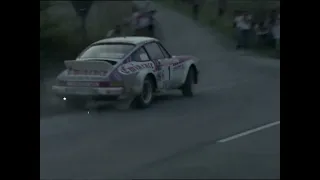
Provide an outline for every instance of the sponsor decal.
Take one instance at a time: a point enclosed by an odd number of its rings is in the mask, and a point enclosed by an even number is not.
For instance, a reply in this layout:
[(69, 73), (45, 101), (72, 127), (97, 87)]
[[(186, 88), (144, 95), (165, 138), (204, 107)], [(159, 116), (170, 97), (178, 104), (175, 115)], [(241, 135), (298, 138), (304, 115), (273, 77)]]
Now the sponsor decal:
[(126, 74), (124, 75), (131, 74), (132, 74), (144, 69), (151, 69), (153, 72), (155, 69), (155, 67), (153, 62), (132, 62), (130, 63), (124, 64), (119, 67), (118, 70), (121, 74)]
[(91, 70), (77, 70), (69, 68), (67, 72), (68, 75), (86, 75), (91, 76), (89, 75), (94, 76), (106, 76), (108, 72), (109, 71), (105, 71)]

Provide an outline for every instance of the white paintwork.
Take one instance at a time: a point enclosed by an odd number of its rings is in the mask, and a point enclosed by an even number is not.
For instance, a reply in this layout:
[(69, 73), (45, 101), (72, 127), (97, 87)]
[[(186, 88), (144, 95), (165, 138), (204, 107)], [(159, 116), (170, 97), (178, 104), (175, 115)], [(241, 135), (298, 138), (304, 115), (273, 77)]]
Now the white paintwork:
[(225, 138), (218, 141), (216, 142), (221, 143), (223, 143), (233, 140), (237, 139), (241, 137), (246, 136), (251, 134), (265, 129), (270, 128), (272, 127), (280, 124), (280, 121), (275, 121), (277, 122), (274, 122), (258, 127), (241, 133)]
[(142, 43), (150, 41), (159, 41), (156, 39), (151, 37), (135, 36), (126, 36), (122, 37), (118, 37), (108, 38), (101, 40), (95, 43), (126, 43), (137, 44), (135, 45)]
[(140, 71), (144, 69), (147, 69), (151, 71), (154, 71), (155, 67), (154, 63), (150, 61), (146, 62), (130, 62), (119, 66), (117, 71), (124, 75), (128, 75), (139, 72)]
[[(129, 43), (136, 44), (136, 47), (122, 59), (116, 60), (117, 64), (113, 65), (106, 61), (88, 60), (78, 59), (74, 61), (65, 61), (66, 68), (80, 70), (85, 70), (86, 73), (90, 72), (91, 74), (73, 74), (66, 70), (59, 75), (57, 79), (64, 81), (109, 81), (109, 77), (112, 72), (113, 78), (117, 77), (123, 84), (123, 90), (125, 94), (140, 94), (142, 90), (144, 80), (148, 74), (153, 74), (157, 82), (158, 91), (164, 91), (178, 88), (184, 83), (188, 73), (189, 67), (193, 64), (197, 66), (198, 60), (195, 58), (185, 61), (179, 64), (179, 57), (175, 56), (165, 59), (161, 59), (157, 61), (136, 62), (132, 61), (122, 64), (126, 60), (131, 60), (130, 57), (132, 53), (146, 43), (153, 42), (160, 42), (157, 39), (148, 37), (117, 37), (113, 38), (107, 38), (94, 43), (92, 44), (101, 43)], [(65, 92), (61, 89), (68, 88), (76, 89), (79, 87), (70, 87), (53, 87), (56, 92), (59, 91)], [(145, 53), (140, 55), (141, 60), (148, 60), (148, 57)], [(98, 93), (107, 95), (113, 92), (106, 93), (98, 91)], [(84, 91), (78, 94), (92, 94)], [(162, 67), (156, 71), (157, 64)], [(104, 72), (99, 75), (98, 72)], [(113, 74), (114, 71), (118, 72)], [(96, 95), (96, 92), (92, 93)]]
[(64, 61), (66, 67), (69, 68), (77, 70), (96, 70), (101, 71), (108, 70), (114, 67), (113, 66), (113, 65), (107, 62), (103, 61), (96, 61), (92, 60), (88, 61), (83, 61), (71, 60), (68, 60)]
[[(195, 58), (193, 58), (185, 62), (185, 68), (184, 68), (182, 73), (183, 73), (182, 77), (183, 75), (182, 81), (178, 82), (181, 83), (183, 84), (187, 78), (187, 77), (189, 70), (190, 66), (193, 64), (195, 65), (199, 72), (198, 66), (199, 60)], [(199, 74), (197, 75), (199, 76)], [(197, 78), (199, 79), (199, 77)]]
[(73, 87), (57, 86), (53, 86), (52, 89), (52, 91), (59, 95), (89, 95), (87, 96), (94, 95), (119, 95), (123, 94), (124, 90), (122, 87), (110, 87), (106, 88), (90, 87)]
[(140, 94), (142, 92), (143, 84), (144, 80), (148, 74), (153, 74), (156, 78), (156, 72), (154, 72), (154, 70), (150, 68), (146, 68), (141, 70), (140, 70), (138, 74), (136, 75), (135, 79), (136, 79), (133, 85), (132, 86), (132, 92), (135, 94)]
[(165, 59), (159, 60), (159, 62), (162, 68), (161, 67), (161, 72), (157, 72), (162, 74), (162, 78), (158, 83), (158, 87), (163, 90), (167, 90), (171, 89), (173, 83), (172, 78), (174, 76), (173, 73), (172, 68), (173, 70), (173, 62), (179, 62), (175, 59), (171, 58), (172, 59)]
[[(158, 89), (160, 91), (165, 91), (178, 88), (182, 86), (184, 83), (186, 79), (190, 67), (193, 63), (197, 68), (198, 59), (194, 58), (186, 61), (180, 64), (174, 66), (174, 63), (179, 63), (178, 59), (174, 58), (169, 58), (171, 59), (161, 59), (157, 61), (161, 64), (161, 69), (158, 71), (154, 71), (153, 67), (152, 69), (148, 68), (144, 69), (144, 71), (138, 73), (136, 87), (134, 87), (138, 94), (139, 93), (140, 93), (142, 89), (142, 85), (144, 78), (145, 80), (145, 76), (149, 73), (153, 74), (156, 77)], [(159, 76), (163, 77), (159, 80), (157, 77), (159, 77)], [(174, 67), (179, 67), (180, 68), (176, 68)]]

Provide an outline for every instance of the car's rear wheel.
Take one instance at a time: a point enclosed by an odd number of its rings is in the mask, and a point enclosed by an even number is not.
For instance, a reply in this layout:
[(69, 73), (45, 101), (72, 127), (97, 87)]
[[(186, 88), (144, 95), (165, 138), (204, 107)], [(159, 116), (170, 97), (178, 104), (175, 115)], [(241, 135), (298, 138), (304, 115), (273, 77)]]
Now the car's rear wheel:
[(143, 109), (149, 107), (153, 100), (154, 96), (154, 88), (155, 88), (153, 80), (148, 76), (147, 76), (144, 81), (142, 91), (135, 99), (134, 104), (136, 108)]
[(185, 82), (181, 88), (182, 94), (187, 97), (192, 97), (194, 95), (194, 91), (196, 82), (195, 79), (196, 81), (196, 73), (194, 69), (194, 68), (191, 67), (188, 72), (187, 77), (185, 81)]

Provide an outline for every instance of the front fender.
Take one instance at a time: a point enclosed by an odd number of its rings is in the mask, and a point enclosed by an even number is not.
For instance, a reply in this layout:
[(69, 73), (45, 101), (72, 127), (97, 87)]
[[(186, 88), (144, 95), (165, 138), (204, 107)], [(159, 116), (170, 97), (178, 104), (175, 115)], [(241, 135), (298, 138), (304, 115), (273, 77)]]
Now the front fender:
[(196, 71), (197, 73), (199, 72), (197, 64), (197, 61), (192, 59), (190, 60), (189, 60), (184, 63), (184, 67), (185, 67), (183, 72), (183, 76), (181, 77), (183, 77), (181, 81), (181, 84), (184, 84), (185, 80), (186, 81), (190, 67), (192, 66), (190, 65), (194, 65), (196, 67)]

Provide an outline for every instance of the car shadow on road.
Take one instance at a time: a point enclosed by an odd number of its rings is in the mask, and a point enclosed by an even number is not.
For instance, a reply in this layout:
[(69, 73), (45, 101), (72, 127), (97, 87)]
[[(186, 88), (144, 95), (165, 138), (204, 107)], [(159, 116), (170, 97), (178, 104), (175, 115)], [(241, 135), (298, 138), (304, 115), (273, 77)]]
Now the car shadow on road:
[[(127, 113), (140, 110), (142, 109), (137, 109), (129, 105), (125, 108), (121, 108), (117, 107), (116, 103), (105, 102), (99, 101), (101, 102), (91, 102), (85, 107), (78, 109), (80, 108), (73, 108), (64, 106), (62, 103), (58, 103), (49, 108), (48, 108), (46, 113), (43, 113), (43, 117), (53, 116), (60, 115), (68, 114), (81, 113), (85, 112), (89, 114), (96, 114), (112, 112), (112, 113), (119, 112)], [(155, 106), (161, 105), (165, 103), (175, 102), (177, 101), (181, 101), (187, 97), (184, 97), (184, 96), (176, 94), (162, 94), (164, 95), (159, 95), (154, 98), (154, 100), (149, 109), (156, 108)]]
[(172, 101), (184, 99), (185, 97), (181, 95), (175, 94), (163, 94), (165, 95), (160, 95), (155, 97), (154, 100), (153, 104), (169, 103), (166, 101)]

